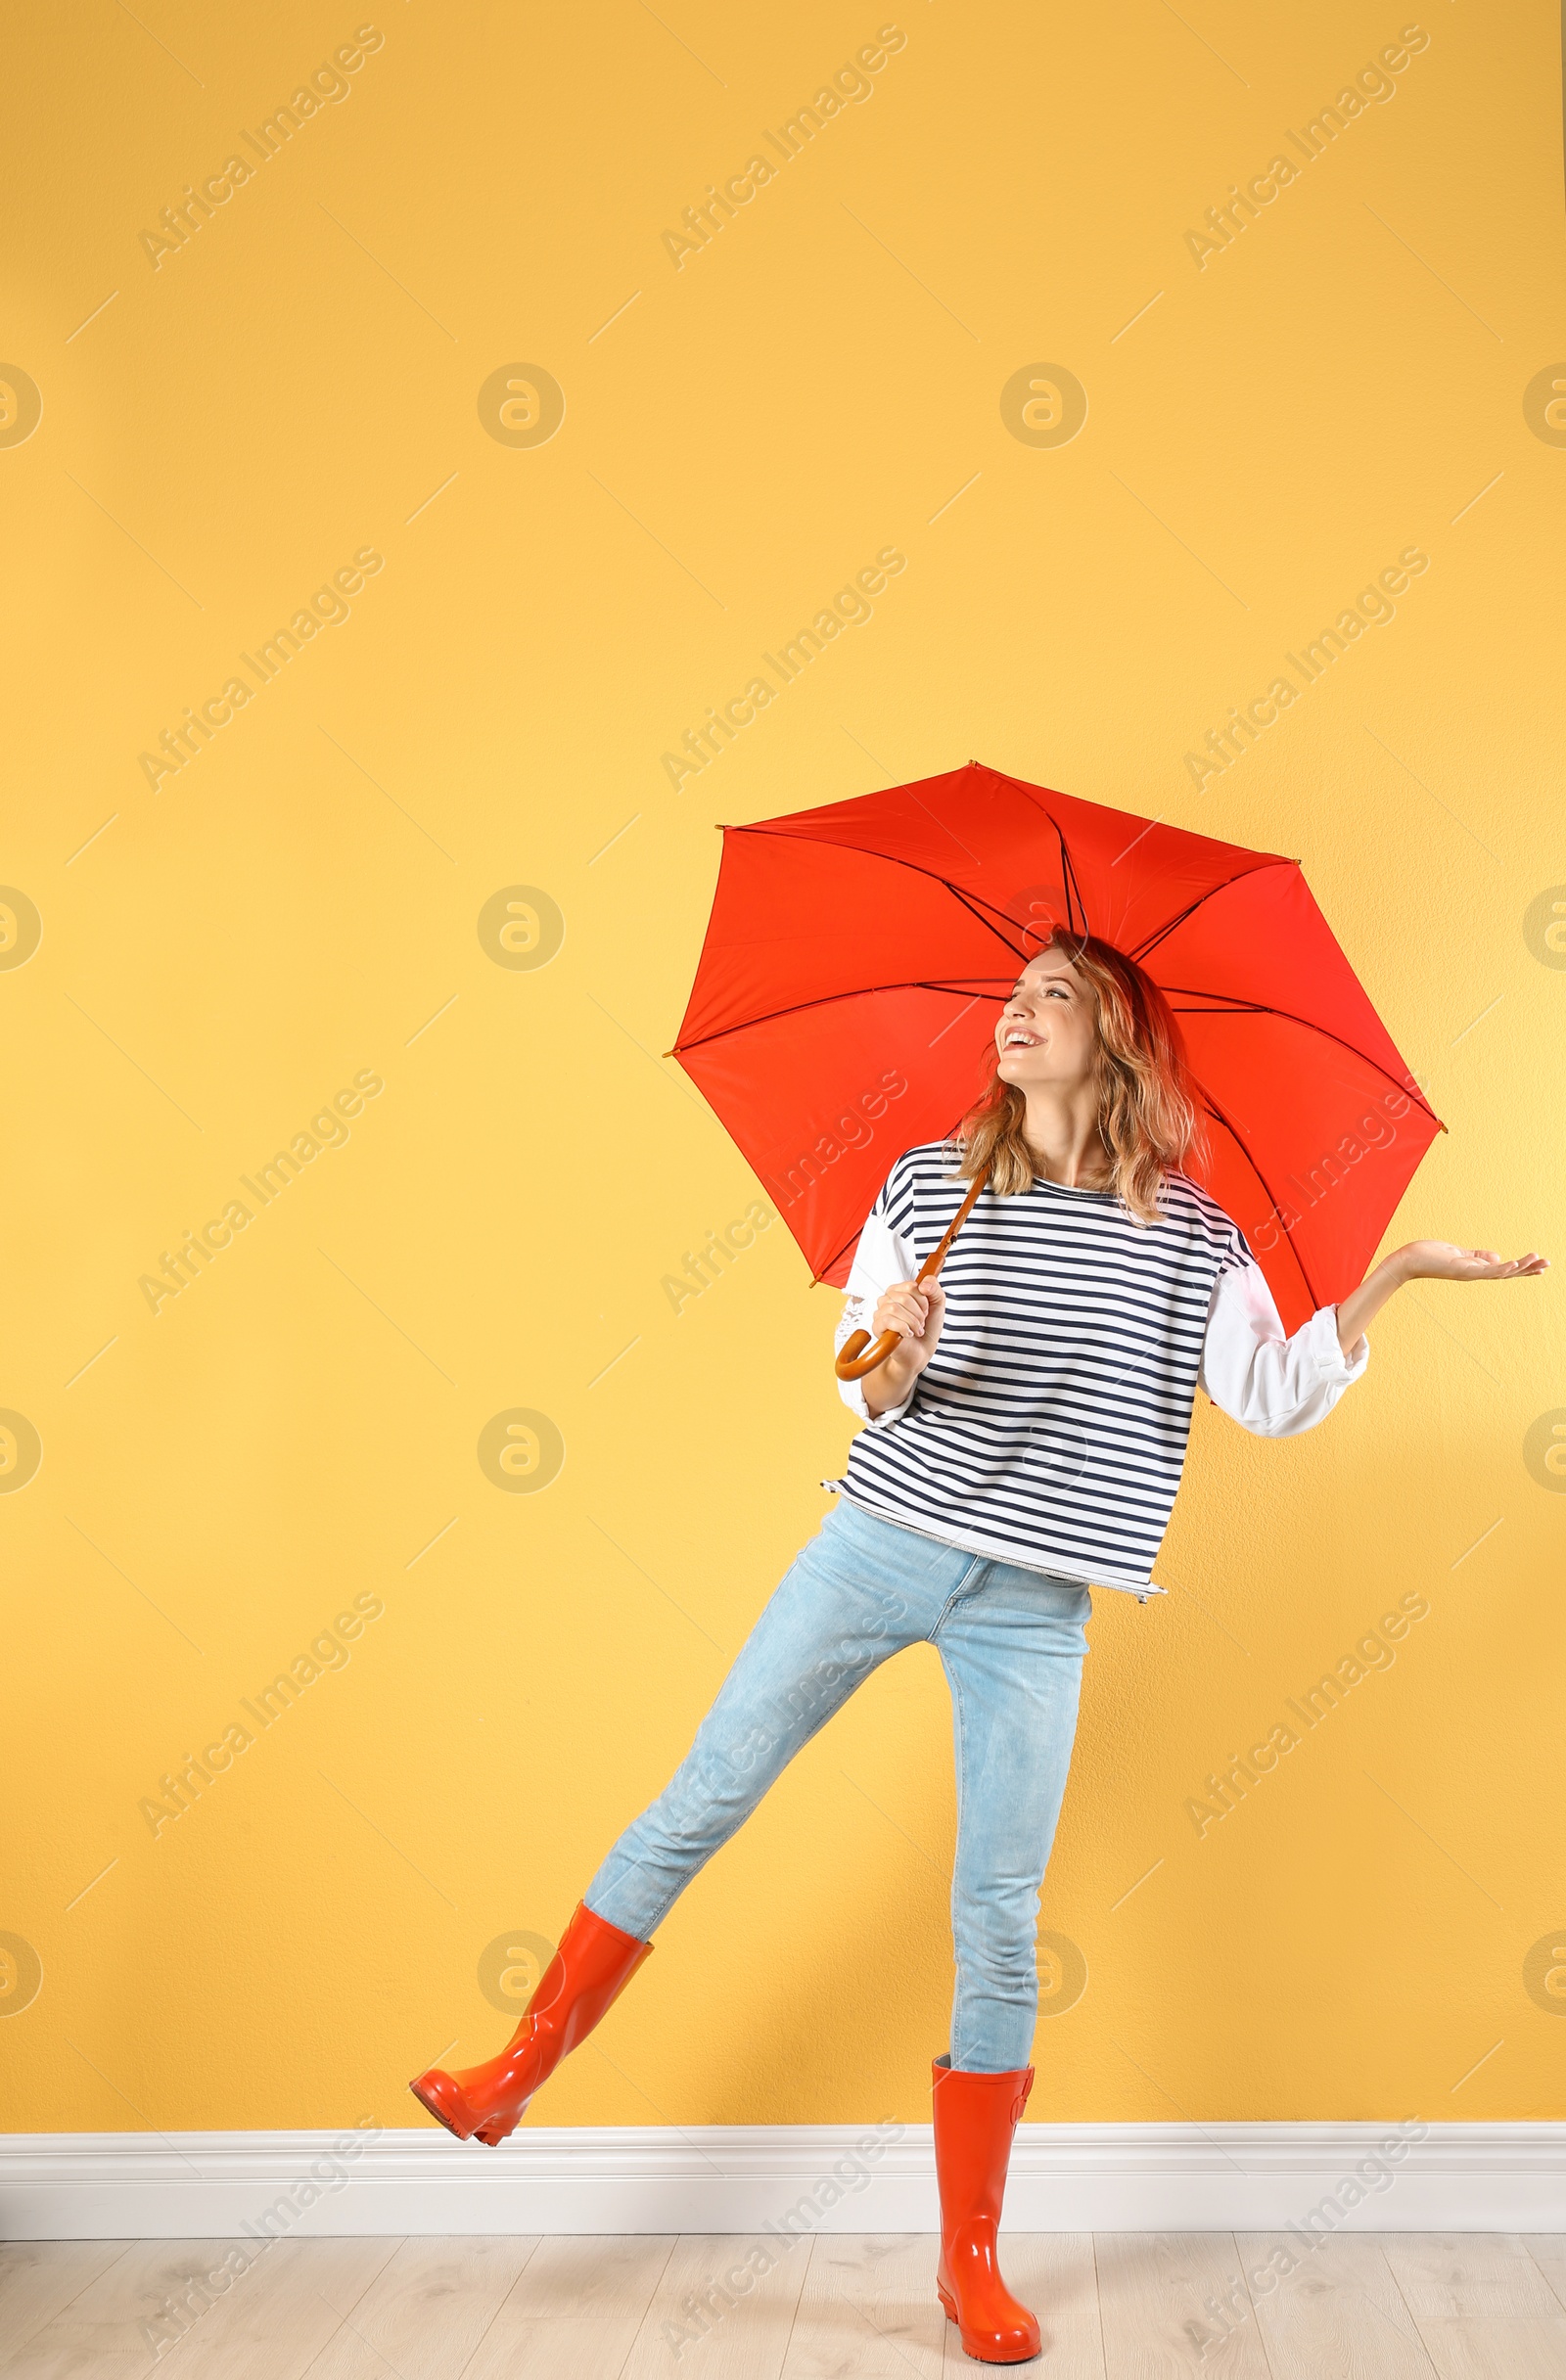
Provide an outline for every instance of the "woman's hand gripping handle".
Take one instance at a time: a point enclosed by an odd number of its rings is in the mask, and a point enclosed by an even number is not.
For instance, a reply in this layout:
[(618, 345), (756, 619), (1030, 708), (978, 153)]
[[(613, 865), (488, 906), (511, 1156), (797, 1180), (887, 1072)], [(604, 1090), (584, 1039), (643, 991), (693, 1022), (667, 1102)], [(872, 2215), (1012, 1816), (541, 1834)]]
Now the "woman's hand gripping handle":
[(945, 1297), (936, 1278), (961, 1226), (986, 1183), (986, 1171), (975, 1179), (941, 1242), (924, 1261), (913, 1283), (896, 1283), (883, 1294), (872, 1316), (878, 1335), (873, 1341), (865, 1330), (853, 1331), (837, 1355), (835, 1367), (838, 1379), (856, 1382), (891, 1365), (891, 1377), (878, 1383), (872, 1410), (886, 1410), (903, 1401), (909, 1388), (934, 1354), (944, 1317)]

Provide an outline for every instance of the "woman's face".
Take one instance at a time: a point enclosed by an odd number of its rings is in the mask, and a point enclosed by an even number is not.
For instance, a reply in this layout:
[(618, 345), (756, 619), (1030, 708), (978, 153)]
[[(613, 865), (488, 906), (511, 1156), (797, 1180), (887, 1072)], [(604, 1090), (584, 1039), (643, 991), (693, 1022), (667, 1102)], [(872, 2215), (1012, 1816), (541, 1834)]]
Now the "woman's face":
[(1026, 1091), (1036, 1088), (1076, 1089), (1092, 1077), (1097, 1044), (1096, 1010), (1092, 991), (1061, 952), (1049, 948), (1027, 964), (995, 1029), (999, 1078)]

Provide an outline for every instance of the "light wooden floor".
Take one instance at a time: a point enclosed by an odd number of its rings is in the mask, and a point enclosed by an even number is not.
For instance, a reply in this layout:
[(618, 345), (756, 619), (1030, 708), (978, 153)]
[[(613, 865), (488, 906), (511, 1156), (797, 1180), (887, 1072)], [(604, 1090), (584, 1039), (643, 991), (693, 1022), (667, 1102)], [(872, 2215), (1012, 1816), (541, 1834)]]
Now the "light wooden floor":
[[(6, 2380), (135, 2380), (156, 2367), (187, 2380), (636, 2380), (676, 2372), (703, 2380), (923, 2380), (972, 2369), (932, 2297), (935, 2243), (929, 2234), (804, 2239), (698, 2336), (689, 2307), (740, 2266), (754, 2241), (704, 2237), (281, 2240), (160, 2357), (140, 2327), (222, 2259), (230, 2243), (51, 2243), (0, 2246), (0, 2372)], [(1266, 2295), (1246, 2287), (1279, 2242), (1273, 2235), (1008, 2235), (1007, 2276), (1040, 2312), (1046, 2344), (1036, 2372), (1072, 2380), (1143, 2380), (1209, 2372), (1245, 2380), (1566, 2380), (1566, 2238), (1482, 2234), (1336, 2237)], [(1228, 2330), (1221, 2330), (1213, 2309), (1226, 2301)]]

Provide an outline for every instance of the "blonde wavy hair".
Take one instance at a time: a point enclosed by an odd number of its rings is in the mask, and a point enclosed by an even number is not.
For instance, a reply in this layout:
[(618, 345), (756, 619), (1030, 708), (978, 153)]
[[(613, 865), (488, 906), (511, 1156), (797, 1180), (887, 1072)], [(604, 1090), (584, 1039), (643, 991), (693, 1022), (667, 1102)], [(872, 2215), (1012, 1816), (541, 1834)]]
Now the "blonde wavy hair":
[[(1095, 1069), (1100, 1097), (1099, 1129), (1110, 1164), (1110, 1186), (1135, 1221), (1146, 1226), (1159, 1220), (1159, 1193), (1164, 1177), (1206, 1162), (1206, 1142), (1195, 1089), (1177, 1024), (1162, 991), (1139, 965), (1097, 937), (1057, 927), (1031, 959), (1053, 947), (1064, 956), (1094, 996), (1097, 1037)], [(1038, 1174), (1025, 1135), (1025, 1092), (999, 1078), (997, 1051), (986, 1090), (958, 1126), (961, 1176), (970, 1180), (988, 1166), (990, 1188), (1003, 1197), (1028, 1192)]]

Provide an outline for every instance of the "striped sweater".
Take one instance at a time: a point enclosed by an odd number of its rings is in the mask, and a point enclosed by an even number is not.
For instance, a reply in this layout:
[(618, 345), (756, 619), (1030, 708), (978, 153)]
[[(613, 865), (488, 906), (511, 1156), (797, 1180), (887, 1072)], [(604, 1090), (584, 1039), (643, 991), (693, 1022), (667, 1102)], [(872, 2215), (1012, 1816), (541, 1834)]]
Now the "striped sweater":
[[(861, 1508), (965, 1550), (1146, 1595), (1164, 1592), (1150, 1578), (1180, 1480), (1197, 1388), (1252, 1432), (1293, 1435), (1321, 1420), (1369, 1359), (1363, 1339), (1347, 1360), (1338, 1347), (1335, 1308), (1325, 1307), (1287, 1339), (1267, 1286), (1238, 1228), (1198, 1185), (1178, 1175), (1166, 1178), (1157, 1224), (1138, 1226), (1113, 1194), (1038, 1182), (1025, 1195), (981, 1194), (941, 1272), (947, 1304), (939, 1347), (902, 1404), (870, 1420), (860, 1383), (841, 1384), (845, 1401), (869, 1424), (855, 1438), (844, 1479), (826, 1483)], [(871, 1212), (857, 1249), (837, 1342), (871, 1322), (876, 1302), (893, 1282), (910, 1279), (949, 1223), (965, 1192), (948, 1143), (914, 1147), (897, 1162)]]

